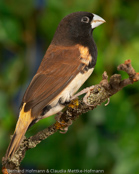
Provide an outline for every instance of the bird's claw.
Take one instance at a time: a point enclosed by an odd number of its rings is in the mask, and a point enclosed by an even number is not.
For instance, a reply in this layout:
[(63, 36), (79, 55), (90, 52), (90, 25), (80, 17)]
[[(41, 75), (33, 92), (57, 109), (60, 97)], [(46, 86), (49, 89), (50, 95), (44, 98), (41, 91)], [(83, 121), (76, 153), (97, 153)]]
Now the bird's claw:
[(68, 125), (67, 127), (62, 128), (61, 127), (59, 132), (62, 134), (63, 134), (67, 133), (68, 129)]
[(110, 101), (110, 99), (109, 97), (107, 103), (105, 103), (105, 106), (109, 105)]
[(86, 92), (86, 94), (83, 98), (83, 101), (86, 105), (91, 106), (95, 106), (90, 104), (89, 104), (87, 100), (88, 96), (89, 97), (91, 90), (95, 89), (94, 88), (94, 86), (90, 86), (92, 87), (85, 88)]
[(90, 86), (92, 87), (88, 87), (82, 90), (73, 96), (71, 99), (72, 100), (85, 93), (87, 94), (84, 96), (83, 101), (86, 105), (91, 106), (95, 106), (93, 105), (88, 104), (87, 99), (90, 94), (91, 90), (95, 89), (94, 88), (94, 86)]

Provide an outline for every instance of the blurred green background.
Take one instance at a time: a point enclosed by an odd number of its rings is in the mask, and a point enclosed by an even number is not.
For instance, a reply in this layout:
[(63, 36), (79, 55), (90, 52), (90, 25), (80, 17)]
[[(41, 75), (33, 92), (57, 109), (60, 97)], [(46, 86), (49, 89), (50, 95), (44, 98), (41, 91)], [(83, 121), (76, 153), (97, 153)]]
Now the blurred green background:
[[(68, 14), (77, 11), (87, 11), (97, 14), (105, 19), (106, 23), (94, 30), (94, 39), (97, 45), (98, 51), (98, 58), (94, 73), (85, 84), (84, 87), (99, 83), (104, 70), (108, 71), (109, 76), (117, 72), (116, 66), (122, 63), (127, 59), (131, 59), (133, 67), (139, 72), (139, 0), (58, 0), (0, 0), (0, 159), (4, 155), (9, 142), (10, 135), (13, 134), (18, 115), (20, 103), (23, 95), (28, 85), (36, 71), (42, 59), (45, 52), (51, 41), (57, 26), (61, 19)], [(56, 133), (40, 144), (34, 149), (28, 150), (20, 168), (33, 169), (95, 169), (104, 170), (106, 174), (139, 174), (139, 82), (125, 88), (111, 98), (110, 104), (106, 107), (103, 104), (93, 111), (83, 115), (71, 126), (66, 134)], [(27, 136), (33, 135), (38, 131), (54, 123), (54, 116), (41, 121), (28, 130)], [(126, 73), (120, 72), (124, 78), (127, 78)]]

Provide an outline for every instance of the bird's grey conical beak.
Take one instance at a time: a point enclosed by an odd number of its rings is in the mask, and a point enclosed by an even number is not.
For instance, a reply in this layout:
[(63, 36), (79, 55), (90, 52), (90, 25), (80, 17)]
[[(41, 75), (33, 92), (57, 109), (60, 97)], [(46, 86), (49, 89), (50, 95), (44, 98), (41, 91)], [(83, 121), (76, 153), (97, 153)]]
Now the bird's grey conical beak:
[(91, 24), (92, 29), (95, 28), (105, 22), (106, 22), (104, 19), (99, 16), (95, 14), (92, 15), (94, 16), (92, 21)]

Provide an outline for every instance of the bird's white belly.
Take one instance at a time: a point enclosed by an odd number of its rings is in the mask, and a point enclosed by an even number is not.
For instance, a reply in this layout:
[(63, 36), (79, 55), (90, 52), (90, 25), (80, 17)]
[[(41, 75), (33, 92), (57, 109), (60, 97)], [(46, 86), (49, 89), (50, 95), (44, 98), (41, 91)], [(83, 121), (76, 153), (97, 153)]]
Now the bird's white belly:
[[(86, 72), (82, 74), (83, 73), (79, 73), (70, 83), (60, 94), (56, 97), (52, 103), (49, 104), (53, 107), (43, 116), (43, 118), (44, 118), (48, 117), (57, 113), (61, 111), (65, 106), (61, 104), (58, 102), (61, 97), (61, 99), (62, 101), (60, 102), (64, 103), (65, 101), (69, 101), (71, 96), (73, 96), (83, 84), (89, 77), (92, 73), (94, 69), (93, 67), (92, 69), (90, 69)], [(42, 116), (40, 116), (41, 117), (42, 119)]]
[(82, 74), (83, 73), (79, 73), (71, 82), (64, 90), (63, 92), (62, 90), (61, 97), (62, 95), (64, 99), (65, 97), (65, 101), (68, 97), (73, 96), (73, 94), (77, 92), (78, 90), (89, 77), (92, 73), (94, 69), (93, 67), (91, 70), (90, 68), (87, 72)]

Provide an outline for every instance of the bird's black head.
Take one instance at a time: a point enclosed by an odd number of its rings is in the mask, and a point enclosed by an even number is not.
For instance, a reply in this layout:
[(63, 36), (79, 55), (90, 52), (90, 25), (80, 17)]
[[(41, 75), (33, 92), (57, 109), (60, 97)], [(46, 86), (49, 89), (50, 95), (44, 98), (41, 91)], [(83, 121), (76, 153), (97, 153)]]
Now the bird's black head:
[(52, 43), (52, 44), (59, 45), (70, 46), (68, 45), (80, 44), (85, 45), (86, 42), (90, 41), (91, 38), (92, 40), (92, 32), (94, 28), (105, 22), (105, 20), (98, 16), (92, 13), (86, 12), (77, 12), (70, 14), (64, 18), (62, 20), (59, 24), (54, 36)]

